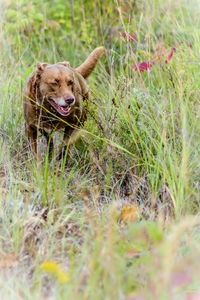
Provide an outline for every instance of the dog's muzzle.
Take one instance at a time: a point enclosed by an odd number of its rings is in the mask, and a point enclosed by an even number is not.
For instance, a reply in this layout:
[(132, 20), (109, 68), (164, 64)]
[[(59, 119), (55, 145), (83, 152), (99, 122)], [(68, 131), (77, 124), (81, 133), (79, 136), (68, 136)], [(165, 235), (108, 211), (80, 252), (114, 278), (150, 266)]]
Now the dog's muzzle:
[(64, 98), (65, 103), (66, 104), (62, 105), (57, 104), (55, 100), (51, 98), (48, 99), (49, 102), (58, 113), (64, 116), (66, 116), (70, 114), (72, 107), (75, 103), (75, 98), (73, 97), (68, 97)]

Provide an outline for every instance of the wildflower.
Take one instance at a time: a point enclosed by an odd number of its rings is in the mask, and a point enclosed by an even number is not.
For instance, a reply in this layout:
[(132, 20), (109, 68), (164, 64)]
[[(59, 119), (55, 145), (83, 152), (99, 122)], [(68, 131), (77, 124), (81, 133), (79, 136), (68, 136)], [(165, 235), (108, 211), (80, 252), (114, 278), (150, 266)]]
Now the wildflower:
[(65, 283), (69, 280), (69, 276), (68, 276), (67, 272), (64, 271), (60, 266), (60, 265), (52, 261), (46, 261), (41, 264), (41, 270), (46, 271), (48, 273), (52, 274), (57, 279), (60, 284), (64, 284)]
[(168, 62), (172, 57), (173, 55), (176, 50), (176, 48), (174, 47), (170, 49), (172, 50), (171, 51), (168, 56)]
[(125, 205), (122, 209), (120, 216), (119, 215), (118, 220), (119, 222), (124, 221), (124, 223), (135, 222), (139, 219), (141, 212), (140, 208), (139, 208), (136, 204), (131, 206), (129, 205)]
[(136, 35), (132, 34), (128, 32), (122, 32), (122, 36), (125, 38), (130, 38), (132, 40), (136, 40), (137, 41), (138, 40)]
[(138, 71), (142, 72), (146, 70), (151, 68), (154, 63), (155, 65), (155, 61), (153, 60), (150, 61), (137, 63), (138, 64), (133, 65), (133, 69), (136, 70), (140, 70)]
[[(155, 64), (157, 60), (161, 61), (161, 58), (163, 58), (165, 52), (165, 48), (164, 48), (163, 44), (159, 44), (158, 48), (155, 53), (153, 58), (155, 59), (150, 61), (145, 62), (141, 62), (134, 65), (133, 64), (133, 69), (142, 72), (146, 70), (151, 68), (153, 64)], [(172, 56), (173, 56), (175, 51), (178, 46), (174, 47), (172, 47), (170, 53), (168, 55), (167, 59), (165, 59), (165, 64), (167, 64), (170, 59), (171, 61)], [(183, 44), (183, 40), (181, 43), (180, 41), (178, 45), (179, 45)]]
[(128, 11), (130, 9), (128, 7), (124, 6), (122, 8), (123, 11)]

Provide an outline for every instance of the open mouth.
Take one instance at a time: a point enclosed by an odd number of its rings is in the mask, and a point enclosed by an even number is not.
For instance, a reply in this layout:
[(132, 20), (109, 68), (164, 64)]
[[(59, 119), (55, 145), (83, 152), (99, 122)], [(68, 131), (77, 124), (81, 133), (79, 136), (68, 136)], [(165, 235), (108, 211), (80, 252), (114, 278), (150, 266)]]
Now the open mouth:
[(59, 105), (52, 99), (49, 100), (49, 101), (52, 106), (62, 115), (64, 116), (68, 115), (71, 109), (72, 108), (68, 105), (64, 105), (64, 106)]

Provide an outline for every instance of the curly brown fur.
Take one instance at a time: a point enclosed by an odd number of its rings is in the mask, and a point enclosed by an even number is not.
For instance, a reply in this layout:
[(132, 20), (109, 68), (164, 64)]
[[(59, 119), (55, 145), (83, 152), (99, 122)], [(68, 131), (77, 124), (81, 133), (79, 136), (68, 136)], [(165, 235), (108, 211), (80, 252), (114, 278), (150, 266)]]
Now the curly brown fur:
[(85, 80), (91, 73), (94, 69), (104, 50), (104, 47), (99, 47), (92, 52), (83, 64), (76, 69), (72, 68), (68, 62), (59, 62), (56, 64), (38, 63), (36, 69), (28, 78), (25, 89), (25, 95), (23, 100), (23, 104), (25, 123), (25, 129), (29, 144), (33, 152), (35, 159), (37, 159), (37, 141), (38, 131), (40, 131), (46, 138), (49, 145), (49, 151), (51, 156), (53, 149), (53, 141), (51, 137), (51, 132), (64, 128), (64, 134), (63, 143), (66, 147), (72, 134), (73, 134), (83, 121), (85, 113), (81, 102), (89, 98), (89, 92)]

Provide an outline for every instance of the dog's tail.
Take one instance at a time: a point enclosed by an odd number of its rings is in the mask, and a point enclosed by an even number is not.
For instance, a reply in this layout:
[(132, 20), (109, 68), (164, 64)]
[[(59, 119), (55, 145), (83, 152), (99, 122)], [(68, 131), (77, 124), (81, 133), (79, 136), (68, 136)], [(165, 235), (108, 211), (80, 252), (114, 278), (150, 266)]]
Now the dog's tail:
[(104, 51), (104, 47), (99, 47), (93, 50), (93, 51), (88, 57), (83, 64), (82, 64), (77, 68), (76, 69), (77, 72), (81, 74), (84, 78), (86, 78), (91, 74), (95, 67), (98, 61), (102, 55)]

